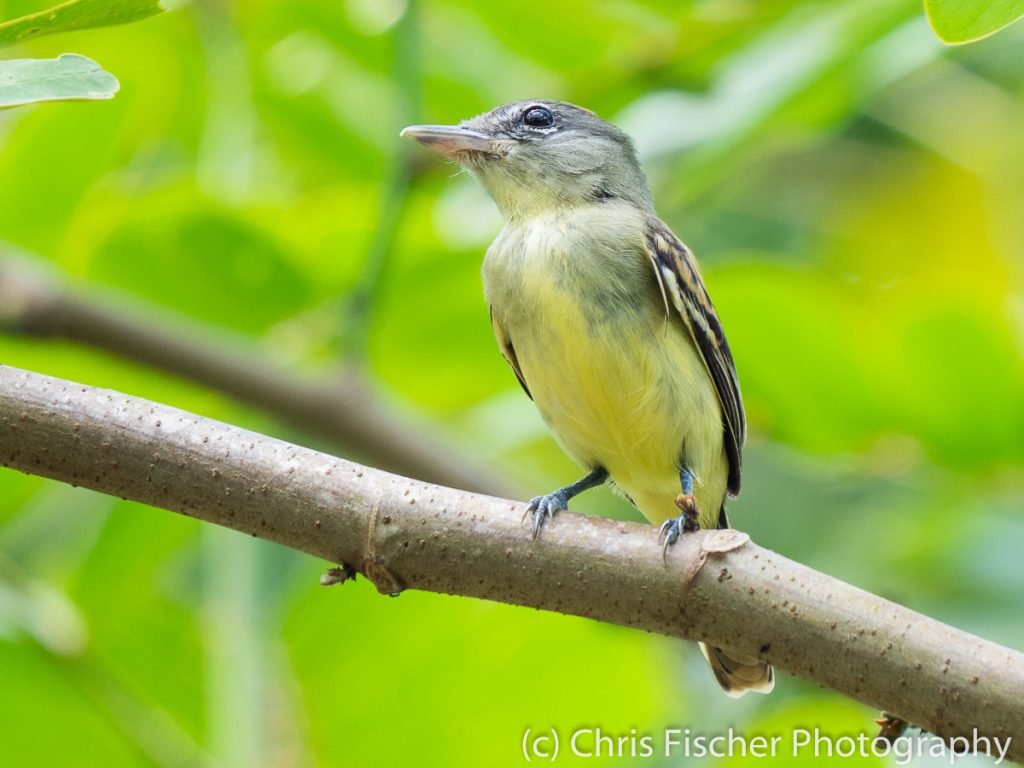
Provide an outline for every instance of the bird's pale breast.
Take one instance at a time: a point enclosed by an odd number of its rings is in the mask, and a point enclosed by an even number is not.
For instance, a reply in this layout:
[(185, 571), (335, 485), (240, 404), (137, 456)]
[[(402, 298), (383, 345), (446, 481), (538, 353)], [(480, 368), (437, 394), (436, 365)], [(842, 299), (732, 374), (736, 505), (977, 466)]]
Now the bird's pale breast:
[(697, 475), (695, 494), (702, 511), (702, 525), (714, 525), (726, 488), (727, 462), (723, 449), (721, 413), (712, 381), (684, 326), (674, 314), (667, 314), (652, 269), (643, 252), (643, 219), (633, 207), (603, 204), (554, 212), (508, 224), (488, 252), (484, 265), (485, 291), (493, 312), (514, 348), (523, 377), (544, 419), (565, 451), (583, 466), (602, 465), (647, 518), (656, 523), (678, 512), (673, 502), (679, 491), (678, 467), (682, 461)]

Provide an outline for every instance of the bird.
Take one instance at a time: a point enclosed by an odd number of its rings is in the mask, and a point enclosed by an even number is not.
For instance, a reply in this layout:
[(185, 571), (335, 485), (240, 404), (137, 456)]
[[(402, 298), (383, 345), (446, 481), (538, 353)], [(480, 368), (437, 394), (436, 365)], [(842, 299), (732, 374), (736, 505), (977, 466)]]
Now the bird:
[[(482, 267), (484, 291), (498, 348), (562, 449), (588, 472), (580, 480), (530, 500), (533, 536), (578, 493), (608, 482), (658, 528), (663, 554), (683, 533), (701, 528), (727, 528), (726, 497), (738, 494), (746, 423), (735, 364), (720, 321), (691, 250), (657, 217), (647, 179), (630, 136), (588, 109), (554, 99), (511, 102), (454, 125), (412, 125), (400, 132), (472, 173), (495, 202), (505, 225), (487, 250)], [(774, 669), (760, 658), (743, 656), (701, 643), (701, 648), (721, 689), (734, 698), (748, 691), (769, 692), (774, 686)]]

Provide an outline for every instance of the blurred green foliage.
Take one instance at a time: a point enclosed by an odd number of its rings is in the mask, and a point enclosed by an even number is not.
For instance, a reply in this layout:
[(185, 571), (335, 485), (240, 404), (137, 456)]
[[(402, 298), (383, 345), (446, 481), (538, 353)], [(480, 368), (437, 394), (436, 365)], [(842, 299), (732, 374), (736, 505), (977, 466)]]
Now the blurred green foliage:
[[(115, 77), (101, 68), (96, 62), (77, 54), (63, 54), (55, 59), (0, 60), (0, 108), (50, 101), (110, 99), (117, 92), (119, 84)], [(64, 32), (125, 23), (148, 17), (163, 11), (158, 0), (71, 0), (57, 6), (0, 22), (0, 47), (12, 45), (42, 36)]]
[[(0, 240), (135, 311), (143, 300), (259, 341), (285, 364), (328, 374), (339, 356), (364, 353), (381, 391), (432, 414), (472, 449), (519, 465), (536, 493), (575, 477), (494, 348), (479, 283), (480, 256), (501, 223), (475, 182), (429, 155), (402, 149), (396, 133), (407, 122), (452, 122), (515, 98), (558, 97), (591, 107), (636, 135), (662, 215), (696, 252), (734, 348), (751, 424), (743, 496), (732, 505), (734, 523), (767, 547), (993, 640), (1023, 648), (1024, 275), (1024, 74), (1021, 24), (972, 47), (948, 49), (933, 37), (918, 3), (898, 1), (741, 0), (472, 3), (455, 0), (250, 1), (230, 4), (208, 0), (133, 25), (68, 34), (59, 43), (101, 61), (122, 79), (122, 92), (110, 103), (45, 105), (0, 113)], [(782, 674), (774, 695), (731, 701), (717, 691), (695, 649), (671, 640), (573, 618), (429, 594), (382, 599), (364, 582), (325, 591), (316, 584), (322, 563), (178, 516), (6, 471), (0, 475), (0, 727), (9, 765), (515, 765), (526, 727), (654, 732), (669, 726), (773, 734), (801, 724), (846, 733), (870, 726), (870, 711)], [(2, 362), (162, 401), (248, 427), (304, 439), (214, 393), (91, 349), (0, 336)], [(634, 518), (625, 503), (597, 490), (577, 501), (579, 511)], [(24, 57), (52, 56), (53, 40), (29, 41), (10, 51)], [(31, 0), (0, 0), (0, 18), (39, 11)], [(365, 342), (347, 345), (348, 323), (366, 320)], [(625, 758), (585, 761), (596, 765), (634, 765)]]

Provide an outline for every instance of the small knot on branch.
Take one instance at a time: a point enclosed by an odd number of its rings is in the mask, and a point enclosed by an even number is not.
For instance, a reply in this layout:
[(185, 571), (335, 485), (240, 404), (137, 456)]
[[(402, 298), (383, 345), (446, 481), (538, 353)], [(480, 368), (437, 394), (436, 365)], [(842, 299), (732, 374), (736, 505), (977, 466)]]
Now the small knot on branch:
[(373, 557), (364, 561), (360, 570), (367, 579), (371, 581), (380, 593), (392, 596), (396, 596), (405, 590), (405, 585), (401, 579), (387, 567), (383, 558), (379, 557)]

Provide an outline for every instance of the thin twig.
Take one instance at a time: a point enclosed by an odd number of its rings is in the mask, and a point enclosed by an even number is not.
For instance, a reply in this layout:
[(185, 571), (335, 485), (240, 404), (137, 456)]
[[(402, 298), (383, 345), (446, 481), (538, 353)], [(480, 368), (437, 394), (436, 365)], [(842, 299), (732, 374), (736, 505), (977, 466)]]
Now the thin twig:
[(415, 0), (409, 0), (405, 10), (393, 29), (392, 40), (392, 79), (397, 89), (393, 111), (394, 119), (391, 140), (391, 153), (382, 188), (380, 209), (374, 233), (367, 252), (363, 273), (349, 294), (341, 299), (342, 311), (337, 325), (342, 343), (342, 354), (357, 366), (365, 363), (374, 313), (393, 255), (395, 238), (407, 202), (411, 172), (411, 143), (398, 137), (402, 128), (414, 122), (420, 111), (421, 91), (418, 14)]

